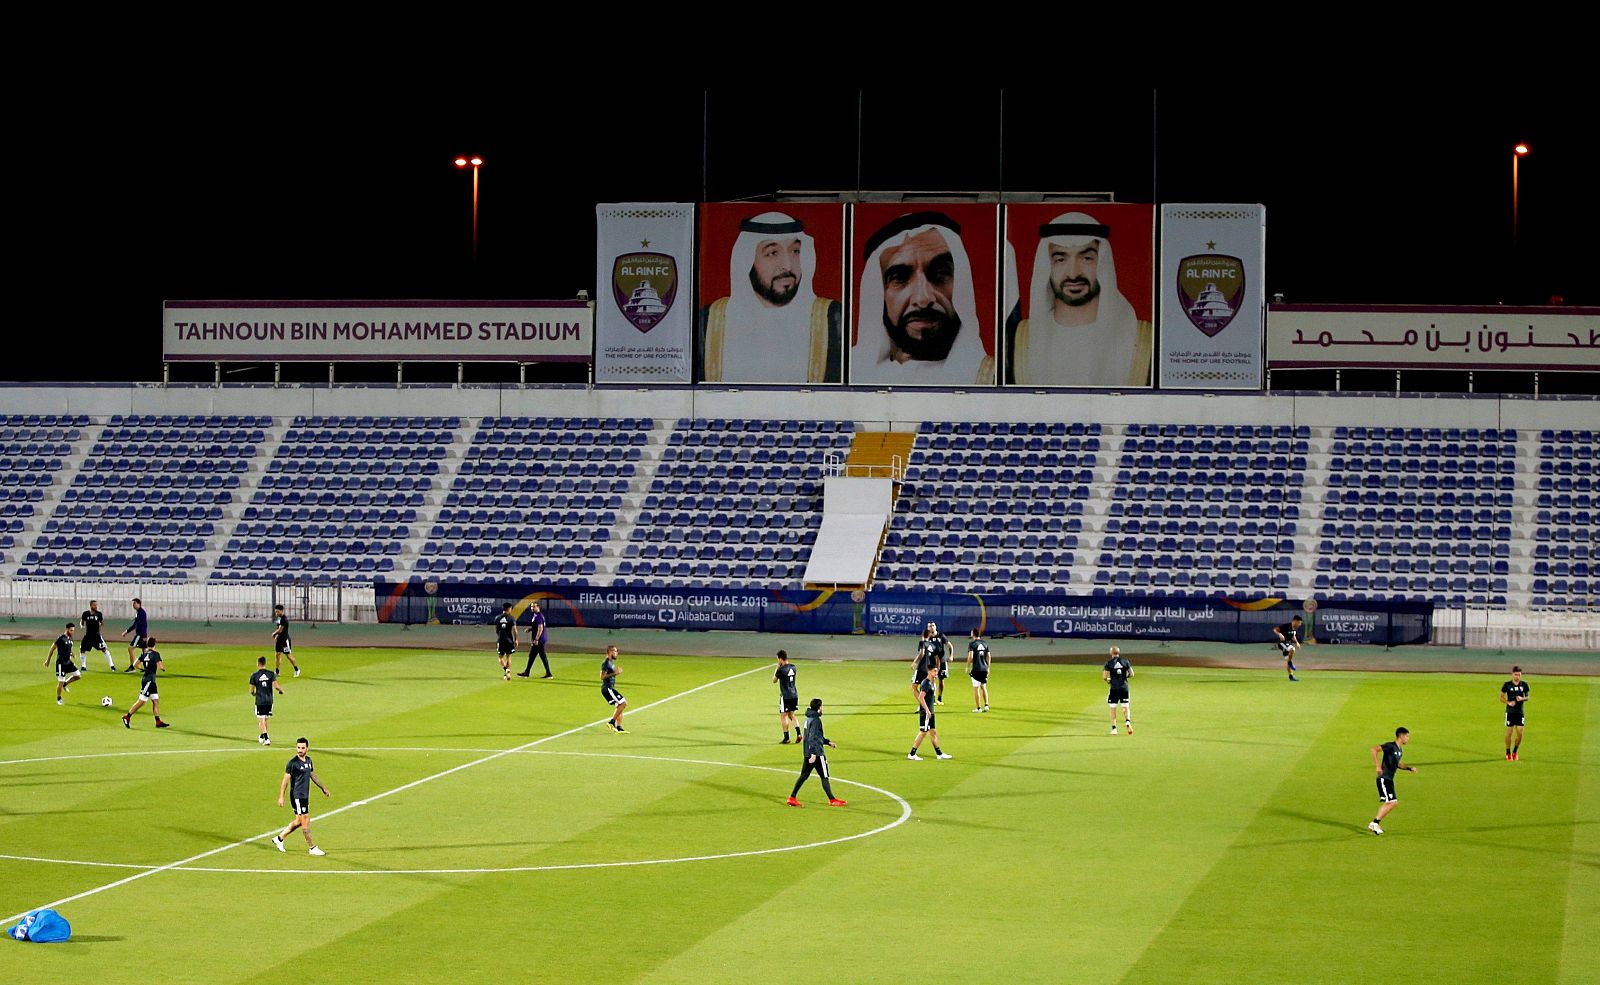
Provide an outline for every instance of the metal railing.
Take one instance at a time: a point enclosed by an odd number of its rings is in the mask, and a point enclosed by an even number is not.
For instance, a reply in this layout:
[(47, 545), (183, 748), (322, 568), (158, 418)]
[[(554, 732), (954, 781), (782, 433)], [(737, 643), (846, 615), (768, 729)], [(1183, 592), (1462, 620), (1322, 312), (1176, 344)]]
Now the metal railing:
[(1432, 623), (1432, 644), (1438, 646), (1508, 649), (1567, 649), (1600, 651), (1600, 609), (1580, 610), (1541, 610), (1511, 609), (1476, 606), (1443, 606), (1435, 608)]
[(888, 478), (897, 482), (904, 480), (904, 467), (902, 456), (894, 455), (888, 464), (851, 464), (836, 452), (831, 452), (825, 457), (824, 472), (828, 477)]
[(332, 623), (372, 619), (371, 585), (317, 584), (311, 579), (279, 578), (243, 582), (175, 582), (24, 578), (0, 579), (0, 618), (51, 617), (76, 619), (93, 599), (106, 614), (108, 628), (124, 617), (131, 617), (130, 600), (139, 597), (153, 618), (180, 621), (270, 621), (276, 604), (282, 604), (293, 621)]

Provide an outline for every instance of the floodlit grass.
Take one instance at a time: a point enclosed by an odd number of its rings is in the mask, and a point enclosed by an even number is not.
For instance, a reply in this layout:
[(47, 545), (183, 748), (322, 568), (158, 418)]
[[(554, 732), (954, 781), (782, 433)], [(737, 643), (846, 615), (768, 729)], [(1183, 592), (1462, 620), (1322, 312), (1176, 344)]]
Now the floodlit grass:
[[(270, 750), (259, 747), (246, 680), (259, 650), (241, 647), (164, 646), (163, 732), (144, 710), (130, 732), (119, 724), (137, 680), (95, 664), (58, 709), (42, 643), (0, 645), (0, 854), (60, 861), (0, 860), (0, 917), (62, 899), (75, 940), (58, 946), (0, 943), (7, 982), (206, 982), (782, 982), (797, 977), (842, 982), (1584, 982), (1600, 979), (1600, 690), (1595, 679), (1533, 677), (1523, 762), (1503, 761), (1497, 675), (1307, 673), (1298, 685), (1269, 672), (1137, 667), (1134, 735), (1110, 736), (1098, 668), (998, 664), (990, 714), (973, 714), (965, 675), (954, 675), (938, 721), (949, 762), (905, 760), (916, 727), (906, 664), (798, 662), (801, 697), (823, 696), (841, 808), (828, 808), (813, 778), (798, 811), (784, 806), (800, 755), (779, 739), (769, 665), (735, 658), (622, 656), (629, 735), (603, 730), (596, 655), (555, 657), (556, 680), (502, 680), (490, 655), (385, 649), (305, 650), (305, 677), (285, 679)], [(298, 832), (281, 855), (261, 835), (288, 822), (275, 796), (296, 736), (307, 735), (331, 800), (314, 793), (314, 832), (328, 857), (310, 858)], [(1363, 830), (1376, 808), (1369, 749), (1402, 724), (1413, 730), (1396, 808), (1381, 839)]]

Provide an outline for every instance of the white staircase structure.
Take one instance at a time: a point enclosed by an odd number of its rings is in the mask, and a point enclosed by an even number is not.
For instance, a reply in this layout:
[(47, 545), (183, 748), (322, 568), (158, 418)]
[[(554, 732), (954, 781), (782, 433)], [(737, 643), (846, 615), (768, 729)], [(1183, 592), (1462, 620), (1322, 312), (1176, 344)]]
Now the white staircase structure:
[(894, 497), (893, 482), (887, 478), (860, 478), (836, 476), (824, 479), (824, 502), (822, 523), (808, 559), (803, 580), (805, 584), (865, 588), (870, 582), (880, 543), (891, 517)]

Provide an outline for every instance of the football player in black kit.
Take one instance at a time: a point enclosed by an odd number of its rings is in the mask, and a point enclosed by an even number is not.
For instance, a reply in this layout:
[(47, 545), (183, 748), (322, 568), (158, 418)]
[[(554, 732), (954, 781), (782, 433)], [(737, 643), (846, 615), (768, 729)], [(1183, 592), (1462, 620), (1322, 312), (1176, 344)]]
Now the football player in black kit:
[(1415, 766), (1401, 766), (1404, 747), (1409, 741), (1409, 730), (1403, 727), (1395, 729), (1395, 740), (1372, 747), (1371, 751), (1377, 774), (1376, 782), (1380, 798), (1380, 806), (1375, 817), (1367, 826), (1374, 835), (1383, 835), (1381, 821), (1398, 803), (1394, 785), (1395, 772), (1402, 769), (1416, 773)]
[(780, 689), (779, 711), (780, 725), (783, 729), (781, 744), (790, 744), (790, 727), (795, 728), (795, 742), (802, 741), (801, 729), (797, 721), (798, 699), (796, 669), (789, 659), (785, 650), (779, 650), (776, 655), (777, 665), (773, 679)]
[(57, 680), (55, 700), (57, 705), (63, 705), (62, 697), (68, 690), (69, 685), (80, 679), (81, 673), (72, 661), (72, 639), (74, 631), (74, 623), (66, 623), (64, 633), (55, 639), (48, 650), (46, 659), (42, 665), (48, 666), (53, 658), (55, 662)]
[[(90, 600), (88, 609), (84, 611), (80, 617), (80, 623), (84, 629), (84, 636), (80, 645), (80, 653), (86, 655), (93, 649), (100, 649), (108, 662), (108, 666), (113, 672), (118, 668), (103, 637), (104, 614), (98, 610), (97, 601)], [(83, 668), (87, 668), (87, 658)]]
[(1302, 641), (1300, 635), (1303, 624), (1302, 618), (1296, 614), (1289, 622), (1273, 628), (1274, 633), (1277, 637), (1280, 651), (1285, 660), (1289, 681), (1293, 682), (1298, 680), (1295, 674), (1294, 656)]
[(1505, 707), (1505, 719), (1506, 733), (1505, 740), (1507, 760), (1515, 761), (1519, 759), (1520, 743), (1524, 733), (1525, 717), (1524, 705), (1529, 696), (1529, 686), (1522, 678), (1522, 669), (1514, 665), (1511, 680), (1506, 681), (1502, 686), (1499, 699)]

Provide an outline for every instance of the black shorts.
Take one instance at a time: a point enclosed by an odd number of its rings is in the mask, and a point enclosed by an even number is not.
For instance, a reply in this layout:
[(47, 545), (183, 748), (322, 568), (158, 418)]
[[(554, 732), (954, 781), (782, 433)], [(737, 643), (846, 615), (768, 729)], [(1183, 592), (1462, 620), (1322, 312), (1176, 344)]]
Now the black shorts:
[(108, 652), (108, 648), (103, 638), (86, 638), (81, 641), (80, 646), (80, 653), (86, 653), (95, 648), (104, 652)]
[(920, 731), (926, 732), (936, 728), (936, 713), (930, 709), (925, 709), (919, 705), (918, 709), (919, 723), (919, 727)]
[(64, 682), (74, 675), (78, 673), (78, 669), (70, 660), (63, 662), (58, 660), (56, 664), (56, 673), (59, 681)]
[(949, 671), (948, 664), (941, 664), (937, 676), (939, 680), (947, 679)]
[(1291, 656), (1294, 651), (1296, 644), (1284, 641), (1280, 641), (1276, 644), (1280, 650), (1281, 655), (1286, 657)]
[(780, 696), (779, 708), (780, 714), (792, 713), (797, 711), (799, 700), (797, 696), (792, 698), (785, 696)]
[(1515, 706), (1508, 705), (1505, 710), (1505, 727), (1522, 727), (1525, 723), (1525, 711), (1520, 704)]
[(1128, 704), (1130, 700), (1128, 688), (1113, 688), (1108, 691), (1107, 704), (1111, 705)]
[(502, 641), (497, 644), (497, 656), (509, 656), (515, 654), (515, 648), (514, 644), (508, 641)]
[(1380, 802), (1384, 803), (1388, 803), (1396, 801), (1397, 797), (1392, 779), (1379, 775), (1376, 779)]
[(625, 700), (624, 696), (613, 686), (609, 685), (603, 685), (602, 690), (602, 696), (610, 705), (615, 706), (622, 704)]
[(273, 706), (270, 704), (263, 705), (258, 703), (256, 706), (256, 716), (270, 718), (273, 713)]
[(989, 674), (987, 670), (979, 671), (975, 670), (968, 673), (974, 686), (982, 686), (987, 684)]
[(147, 646), (147, 637), (135, 635), (130, 639), (129, 646), (131, 647), (143, 649)]
[(309, 799), (297, 797), (292, 797), (291, 802), (293, 813), (297, 816), (305, 816), (309, 815)]
[(275, 642), (275, 653), (282, 654), (287, 654), (292, 653), (292, 643), (286, 638), (278, 638)]
[(141, 681), (141, 685), (139, 696), (140, 700), (159, 700), (158, 690), (156, 680), (152, 680)]

